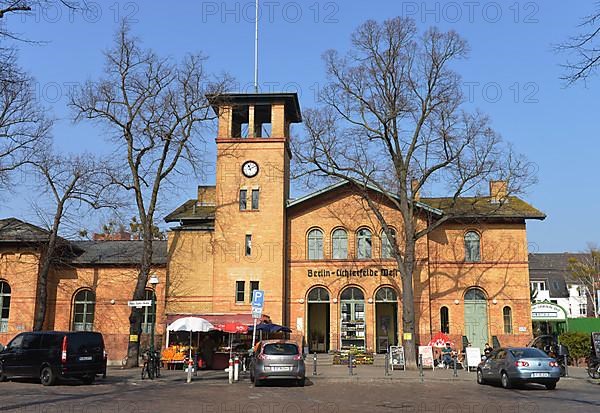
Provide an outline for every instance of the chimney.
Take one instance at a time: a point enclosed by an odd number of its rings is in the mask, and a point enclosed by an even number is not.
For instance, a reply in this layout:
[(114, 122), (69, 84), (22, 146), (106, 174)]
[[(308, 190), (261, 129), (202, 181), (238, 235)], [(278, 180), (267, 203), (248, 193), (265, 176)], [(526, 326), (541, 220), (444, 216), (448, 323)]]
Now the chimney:
[(413, 178), (411, 181), (411, 190), (413, 198), (415, 201), (419, 201), (420, 199), (420, 191), (418, 187), (419, 183), (419, 180)]
[(216, 206), (216, 186), (198, 186), (198, 197), (197, 206)]
[(498, 180), (496, 181), (490, 181), (489, 185), (490, 189), (490, 202), (493, 204), (498, 204), (507, 201), (507, 182), (502, 180)]

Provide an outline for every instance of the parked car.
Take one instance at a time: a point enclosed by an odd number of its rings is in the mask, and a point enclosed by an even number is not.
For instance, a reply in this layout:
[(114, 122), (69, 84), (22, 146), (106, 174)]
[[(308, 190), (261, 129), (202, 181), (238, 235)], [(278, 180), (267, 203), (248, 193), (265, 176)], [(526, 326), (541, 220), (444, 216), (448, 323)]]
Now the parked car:
[(300, 350), (298, 345), (294, 342), (286, 340), (267, 340), (259, 343), (255, 352), (252, 357), (250, 368), (250, 377), (256, 387), (260, 386), (265, 380), (280, 380), (282, 379), (295, 380), (299, 386), (304, 386), (305, 382), (305, 367), (304, 358)]
[(504, 388), (511, 388), (513, 385), (521, 383), (536, 383), (545, 385), (548, 390), (553, 390), (560, 379), (560, 368), (558, 362), (554, 359), (549, 357), (542, 351), (536, 348), (527, 347), (511, 348), (502, 348), (494, 351), (483, 361), (478, 365), (477, 372), (477, 381), (480, 385), (489, 382), (500, 382)]
[(564, 360), (564, 356), (568, 354), (568, 349), (560, 344), (559, 343), (557, 337), (552, 335), (541, 335), (533, 339), (528, 343), (527, 347), (531, 347), (536, 348), (544, 352), (547, 356), (551, 358), (555, 358), (559, 364), (561, 371), (561, 377), (565, 377), (566, 371)]
[(95, 332), (53, 332), (30, 332), (22, 333), (14, 337), (0, 353), (0, 381), (4, 381), (8, 378), (15, 377), (38, 378), (44, 386), (54, 385), (59, 378), (74, 378), (82, 380), (86, 385), (94, 382), (96, 375), (106, 373), (106, 355), (102, 334)]

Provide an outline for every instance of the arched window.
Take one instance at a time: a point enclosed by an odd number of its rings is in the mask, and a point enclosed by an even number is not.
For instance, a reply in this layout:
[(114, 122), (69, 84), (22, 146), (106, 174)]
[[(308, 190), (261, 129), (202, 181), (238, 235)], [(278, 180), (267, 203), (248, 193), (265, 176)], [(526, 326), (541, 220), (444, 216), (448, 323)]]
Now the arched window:
[(155, 305), (143, 307), (144, 311), (142, 325), (142, 332), (144, 333), (151, 334), (152, 330), (152, 326), (156, 321), (156, 296), (154, 292), (149, 289), (145, 290), (144, 300), (151, 301)]
[(449, 312), (448, 307), (444, 306), (440, 308), (440, 331), (443, 333), (448, 334), (450, 333), (449, 324)]
[(474, 231), (470, 231), (465, 234), (464, 238), (465, 252), (465, 262), (480, 262), (481, 258), (480, 257), (480, 237), (478, 233)]
[(358, 229), (357, 236), (357, 259), (368, 259), (372, 258), (372, 234), (370, 230), (366, 228)]
[(321, 287), (316, 287), (311, 290), (308, 294), (308, 300), (306, 300), (310, 303), (318, 303), (329, 302), (329, 294), (327, 290), (325, 288)]
[(340, 299), (343, 300), (364, 300), (364, 296), (363, 291), (358, 288), (354, 287), (350, 287), (345, 289), (344, 290), (341, 294)]
[(8, 324), (10, 309), (11, 289), (8, 283), (0, 280), (0, 332), (8, 332)]
[(485, 294), (481, 289), (477, 288), (470, 288), (465, 294), (465, 300), (468, 301), (484, 301), (487, 299)]
[(72, 329), (75, 331), (92, 331), (94, 322), (95, 302), (95, 296), (94, 292), (88, 289), (78, 291), (74, 297), (73, 312), (73, 325)]
[(311, 229), (308, 234), (308, 260), (319, 260), (323, 259), (323, 232), (319, 229)]
[(375, 299), (376, 302), (396, 302), (397, 300), (397, 296), (396, 291), (392, 288), (388, 287), (384, 287), (382, 288), (381, 288), (376, 292)]
[(393, 228), (389, 228), (392, 236), (392, 240), (389, 239), (386, 232), (382, 230), (381, 237), (381, 258), (388, 259), (393, 257), (393, 250), (394, 246), (393, 242), (395, 242), (396, 238), (396, 232)]
[(504, 332), (506, 334), (511, 334), (513, 333), (512, 324), (512, 311), (510, 307), (506, 305), (503, 309)]
[(347, 259), (348, 255), (348, 236), (346, 230), (340, 228), (335, 230), (332, 234), (332, 259)]

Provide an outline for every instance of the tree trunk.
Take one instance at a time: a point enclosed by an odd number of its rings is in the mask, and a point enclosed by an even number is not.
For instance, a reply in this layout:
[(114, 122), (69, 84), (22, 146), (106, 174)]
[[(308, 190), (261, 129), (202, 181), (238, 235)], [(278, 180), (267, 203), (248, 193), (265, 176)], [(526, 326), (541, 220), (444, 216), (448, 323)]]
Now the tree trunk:
[(48, 243), (46, 251), (42, 253), (38, 276), (37, 285), (36, 303), (33, 330), (36, 331), (40, 331), (44, 328), (44, 323), (47, 310), (47, 290), (48, 278), (56, 250), (57, 236), (63, 212), (63, 207), (62, 203), (59, 203), (54, 219), (52, 229), (50, 232)]
[[(129, 319), (130, 327), (126, 367), (131, 368), (138, 367), (139, 363), (140, 347), (140, 338), (142, 330), (142, 320), (143, 310), (132, 306)], [(153, 243), (152, 235), (147, 232), (146, 224), (144, 230), (143, 249), (140, 270), (133, 296), (133, 300), (143, 300), (144, 294), (152, 264), (152, 241)], [(134, 336), (137, 340), (133, 341)]]
[(402, 275), (402, 312), (403, 334), (410, 334), (410, 339), (403, 338), (403, 343), (405, 355), (405, 361), (407, 369), (416, 369), (417, 365), (416, 342), (415, 308), (414, 299), (413, 281), (414, 261), (414, 242), (412, 246), (406, 245), (404, 265), (404, 272)]

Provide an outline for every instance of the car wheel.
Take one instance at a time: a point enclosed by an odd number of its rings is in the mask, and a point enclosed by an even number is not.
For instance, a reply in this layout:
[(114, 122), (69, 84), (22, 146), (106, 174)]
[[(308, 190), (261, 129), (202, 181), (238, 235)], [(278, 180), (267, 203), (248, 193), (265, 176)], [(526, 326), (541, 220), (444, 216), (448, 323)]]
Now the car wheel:
[(501, 381), (502, 387), (506, 389), (510, 389), (512, 386), (511, 381), (507, 373), (503, 371), (501, 375)]
[(554, 390), (556, 388), (557, 382), (553, 382), (545, 384), (546, 389), (549, 390)]
[(485, 383), (485, 379), (483, 378), (483, 374), (481, 369), (478, 369), (477, 372), (477, 383), (481, 385), (484, 385)]
[(90, 385), (94, 383), (96, 378), (93, 374), (92, 376), (85, 376), (81, 378), (82, 382), (86, 385)]
[(297, 380), (297, 385), (300, 387), (304, 387), (305, 385), (306, 379), (304, 378)]
[(56, 381), (56, 377), (53, 371), (50, 367), (47, 366), (42, 369), (40, 375), (40, 380), (42, 385), (46, 386), (50, 386), (54, 385)]

